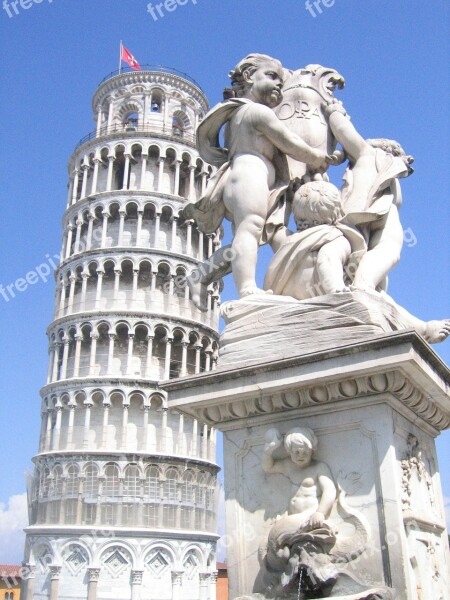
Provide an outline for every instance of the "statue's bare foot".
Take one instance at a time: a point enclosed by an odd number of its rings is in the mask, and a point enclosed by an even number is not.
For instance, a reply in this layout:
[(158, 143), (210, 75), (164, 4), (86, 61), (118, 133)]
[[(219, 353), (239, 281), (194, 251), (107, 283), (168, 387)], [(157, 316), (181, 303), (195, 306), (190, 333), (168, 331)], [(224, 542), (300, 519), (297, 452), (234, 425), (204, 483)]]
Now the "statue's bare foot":
[(266, 292), (265, 290), (255, 287), (257, 286), (253, 286), (251, 287), (247, 287), (243, 289), (240, 293), (240, 298), (243, 298), (250, 295), (264, 295), (268, 293), (274, 293), (270, 291)]
[(197, 277), (191, 278), (191, 276), (186, 276), (186, 283), (190, 291), (192, 301), (197, 308), (205, 313), (207, 310), (207, 306), (202, 302), (201, 297), (202, 285), (199, 281)]
[(426, 327), (424, 335), (425, 339), (430, 343), (438, 343), (444, 341), (450, 334), (450, 319), (443, 320), (435, 320), (426, 322)]
[(333, 290), (333, 293), (344, 293), (349, 292), (351, 291), (349, 286), (347, 286), (343, 285), (342, 287), (338, 287)]

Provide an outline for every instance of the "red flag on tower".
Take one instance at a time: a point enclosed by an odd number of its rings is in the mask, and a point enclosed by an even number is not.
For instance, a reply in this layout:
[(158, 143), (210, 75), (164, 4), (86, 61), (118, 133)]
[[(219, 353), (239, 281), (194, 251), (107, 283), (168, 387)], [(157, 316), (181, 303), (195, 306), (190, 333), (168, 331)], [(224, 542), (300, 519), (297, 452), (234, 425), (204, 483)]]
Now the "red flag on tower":
[(135, 70), (141, 70), (141, 66), (140, 65), (131, 52), (121, 44), (121, 60), (127, 63), (129, 66)]

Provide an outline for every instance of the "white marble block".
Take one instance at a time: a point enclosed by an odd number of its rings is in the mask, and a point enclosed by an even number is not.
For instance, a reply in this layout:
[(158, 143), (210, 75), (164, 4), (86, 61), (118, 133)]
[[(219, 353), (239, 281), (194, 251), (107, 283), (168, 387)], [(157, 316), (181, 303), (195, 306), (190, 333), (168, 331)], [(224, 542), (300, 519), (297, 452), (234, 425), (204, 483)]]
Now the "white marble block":
[[(450, 425), (449, 370), (417, 333), (391, 333), (371, 340), (276, 361), (230, 367), (164, 384), (173, 406), (224, 431), (225, 483), (230, 599), (297, 599), (301, 576), (301, 598), (321, 598), (423, 600), (448, 599), (448, 543), (434, 437)], [(299, 445), (307, 460), (282, 446), (289, 431), (307, 427), (316, 442)], [(296, 518), (298, 522), (287, 538), (282, 535)], [(321, 502), (327, 493), (330, 502)]]

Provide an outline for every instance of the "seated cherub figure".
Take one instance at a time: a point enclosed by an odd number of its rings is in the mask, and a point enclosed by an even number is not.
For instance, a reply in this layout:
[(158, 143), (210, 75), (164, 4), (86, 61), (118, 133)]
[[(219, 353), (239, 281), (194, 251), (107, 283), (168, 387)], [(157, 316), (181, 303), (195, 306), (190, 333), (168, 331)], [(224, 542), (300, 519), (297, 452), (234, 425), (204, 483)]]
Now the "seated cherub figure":
[(291, 296), (301, 300), (331, 293), (350, 291), (346, 280), (356, 268), (348, 269), (349, 261), (355, 266), (367, 247), (364, 238), (355, 228), (342, 224), (343, 211), (340, 192), (333, 184), (325, 181), (312, 181), (301, 186), (294, 195), (292, 209), (298, 232), (287, 236), (286, 241), (273, 257), (266, 274), (265, 289), (271, 289), (274, 294)]

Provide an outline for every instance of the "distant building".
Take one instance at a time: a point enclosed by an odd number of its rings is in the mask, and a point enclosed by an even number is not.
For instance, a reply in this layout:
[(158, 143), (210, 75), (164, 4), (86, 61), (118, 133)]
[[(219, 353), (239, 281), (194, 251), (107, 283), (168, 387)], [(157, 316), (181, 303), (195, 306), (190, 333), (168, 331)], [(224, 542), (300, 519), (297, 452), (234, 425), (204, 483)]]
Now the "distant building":
[(0, 564), (0, 600), (20, 600), (20, 589), (22, 581), (22, 569), (21, 565)]
[(30, 524), (27, 534), (24, 566), (31, 572), (24, 585), (24, 600), (184, 600), (213, 600), (216, 586), (216, 430), (167, 409), (167, 398), (157, 385), (162, 380), (215, 369), (217, 357), (219, 289), (216, 284), (205, 292), (208, 310), (201, 313), (191, 301), (184, 277), (213, 252), (219, 243), (217, 236), (204, 236), (191, 222), (179, 223), (179, 209), (200, 197), (214, 169), (199, 157), (195, 143), (196, 128), (208, 109), (208, 101), (195, 81), (170, 69), (150, 69), (111, 75), (100, 84), (92, 100), (96, 130), (81, 141), (69, 161), (69, 193), (63, 220), (62, 261), (56, 273), (55, 317), (49, 327), (49, 364), (47, 384), (42, 390), (42, 429), (29, 496)]
[(228, 589), (228, 579), (227, 564), (218, 562), (217, 565), (217, 573), (218, 571), (217, 580), (217, 590), (216, 592), (217, 596), (217, 600), (229, 600)]

